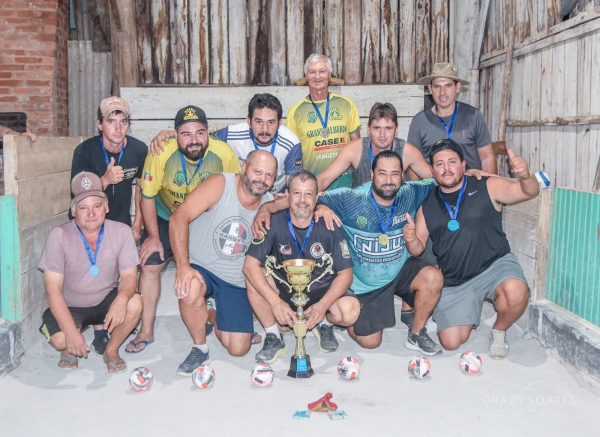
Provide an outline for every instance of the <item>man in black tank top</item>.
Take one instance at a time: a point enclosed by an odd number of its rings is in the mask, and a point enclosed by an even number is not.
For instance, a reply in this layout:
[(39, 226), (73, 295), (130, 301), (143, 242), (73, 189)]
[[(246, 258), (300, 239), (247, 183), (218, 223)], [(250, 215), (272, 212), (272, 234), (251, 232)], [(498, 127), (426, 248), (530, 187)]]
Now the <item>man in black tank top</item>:
[(478, 179), (464, 175), (466, 164), (460, 146), (451, 139), (437, 141), (432, 149), (431, 159), (432, 173), (439, 187), (431, 193), (417, 213), (415, 223), (406, 226), (404, 231), (406, 246), (412, 255), (420, 255), (430, 235), (433, 242), (433, 249), (444, 277), (444, 286), (440, 300), (432, 316), (438, 325), (438, 335), (443, 348), (454, 350), (467, 341), (474, 324), (479, 322), (484, 298), (492, 299), (498, 315), (490, 334), (490, 358), (502, 359), (508, 356), (509, 350), (505, 332), (525, 311), (529, 295), (528, 285), (516, 258), (510, 251), (508, 241), (502, 227), (502, 204), (512, 204), (531, 199), (539, 194), (539, 185), (524, 159), (516, 156), (509, 150), (511, 172), (519, 178), (519, 182), (497, 177)]
[(391, 150), (397, 153), (402, 158), (405, 169), (410, 168), (422, 179), (430, 178), (431, 174), (429, 166), (417, 148), (396, 137), (398, 128), (397, 111), (391, 103), (375, 103), (371, 109), (368, 122), (367, 137), (360, 138), (352, 141), (342, 148), (332, 163), (322, 172), (317, 177), (320, 190), (324, 191), (343, 173), (351, 166), (353, 171), (352, 189), (372, 180), (370, 173), (374, 157), (384, 150)]

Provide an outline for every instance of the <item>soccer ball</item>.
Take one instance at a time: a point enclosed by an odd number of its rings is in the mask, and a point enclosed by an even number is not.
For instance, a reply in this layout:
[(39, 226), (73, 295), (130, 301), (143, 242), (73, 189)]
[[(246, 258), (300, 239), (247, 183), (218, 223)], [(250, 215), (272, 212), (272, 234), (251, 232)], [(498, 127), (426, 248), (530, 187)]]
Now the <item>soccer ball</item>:
[(355, 358), (351, 357), (346, 357), (341, 359), (337, 367), (338, 375), (344, 379), (349, 380), (353, 380), (359, 376), (360, 370), (360, 364)]
[(149, 368), (143, 367), (138, 367), (132, 371), (129, 378), (129, 382), (132, 389), (136, 391), (141, 392), (148, 390), (152, 386), (153, 382), (153, 377), (152, 373)]
[(481, 369), (482, 363), (482, 359), (477, 353), (470, 351), (465, 351), (461, 356), (459, 360), (459, 365), (462, 370), (466, 373), (471, 374), (477, 373)]
[(216, 375), (214, 370), (208, 366), (202, 366), (195, 369), (192, 374), (192, 380), (194, 384), (197, 388), (204, 389), (211, 387), (214, 384)]
[(424, 379), (429, 375), (431, 367), (430, 361), (420, 355), (411, 359), (408, 366), (408, 371), (410, 376), (416, 379)]
[(274, 373), (272, 368), (268, 364), (264, 363), (260, 363), (255, 366), (251, 374), (251, 378), (252, 382), (255, 386), (261, 387), (265, 387), (270, 385), (274, 378)]

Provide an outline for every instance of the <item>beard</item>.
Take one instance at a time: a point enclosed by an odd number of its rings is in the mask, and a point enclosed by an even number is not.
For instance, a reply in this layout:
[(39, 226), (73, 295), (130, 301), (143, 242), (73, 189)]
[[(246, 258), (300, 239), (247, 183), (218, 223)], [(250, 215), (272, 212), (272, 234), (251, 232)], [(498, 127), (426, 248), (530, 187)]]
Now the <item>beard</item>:
[[(291, 206), (291, 208), (292, 212), (296, 218), (300, 219), (304, 219), (309, 217), (313, 213), (313, 209), (310, 209), (308, 204), (303, 202), (298, 202)], [(302, 212), (302, 210), (295, 208), (307, 208), (309, 209), (304, 210), (307, 212)]]
[(443, 182), (443, 180), (441, 181), (437, 181), (440, 187), (446, 188), (448, 189), (453, 188), (460, 184), (462, 182), (463, 178), (462, 176), (458, 178), (456, 178), (453, 182), (447, 183)]
[[(201, 159), (204, 155), (206, 149), (206, 145), (199, 143), (189, 143), (185, 148), (179, 145), (179, 151), (188, 159), (193, 161), (197, 161)], [(189, 149), (191, 147), (201, 147), (198, 151), (191, 152)]]
[(261, 197), (273, 187), (258, 181), (252, 181), (248, 178), (247, 174), (243, 174), (243, 178), (242, 180), (244, 185), (251, 194), (256, 197)]
[[(268, 131), (263, 131), (265, 132), (260, 132), (259, 135), (254, 135), (255, 139), (256, 142), (261, 145), (270, 145), (272, 142), (274, 138)], [(262, 140), (261, 137), (263, 135), (268, 135), (268, 139), (266, 140)]]
[[(393, 186), (383, 186), (379, 187), (374, 184), (372, 186), (373, 192), (379, 196), (381, 198), (385, 200), (390, 200), (394, 199), (399, 190), (399, 187)], [(389, 188), (384, 188), (384, 187), (388, 187)]]

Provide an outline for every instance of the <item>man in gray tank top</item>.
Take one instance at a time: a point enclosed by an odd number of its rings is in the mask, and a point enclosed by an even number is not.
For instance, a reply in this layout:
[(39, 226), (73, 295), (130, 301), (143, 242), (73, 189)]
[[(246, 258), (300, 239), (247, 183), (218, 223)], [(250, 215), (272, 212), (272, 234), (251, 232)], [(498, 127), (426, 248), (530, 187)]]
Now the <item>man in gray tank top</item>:
[(352, 189), (371, 181), (371, 168), (374, 157), (384, 150), (393, 150), (402, 158), (404, 169), (409, 168), (423, 179), (430, 178), (431, 174), (429, 166), (418, 149), (402, 139), (396, 137), (398, 126), (396, 108), (390, 103), (375, 103), (371, 109), (369, 117), (367, 130), (368, 136), (352, 141), (342, 148), (335, 159), (318, 177), (319, 188), (323, 191), (344, 172), (351, 166), (353, 170)]
[[(251, 346), (251, 335), (253, 331), (252, 309), (248, 301), (242, 269), (247, 249), (253, 239), (251, 225), (258, 208), (263, 203), (273, 199), (269, 192), (273, 186), (277, 172), (277, 160), (267, 151), (251, 151), (242, 167), (242, 174), (221, 173), (211, 176), (191, 192), (170, 219), (169, 234), (177, 267), (174, 289), (179, 300), (180, 313), (192, 337), (193, 346), (189, 355), (179, 367), (176, 373), (188, 377), (197, 367), (210, 363), (210, 359), (206, 339), (206, 321), (210, 321), (219, 340), (232, 356), (244, 356)], [(207, 309), (206, 300), (213, 296), (219, 309)]]

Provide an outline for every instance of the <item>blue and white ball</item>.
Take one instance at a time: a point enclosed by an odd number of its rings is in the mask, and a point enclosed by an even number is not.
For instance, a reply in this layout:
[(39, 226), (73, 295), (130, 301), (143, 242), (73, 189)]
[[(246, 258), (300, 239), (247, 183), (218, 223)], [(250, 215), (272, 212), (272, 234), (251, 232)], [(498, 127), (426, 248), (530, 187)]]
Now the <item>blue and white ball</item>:
[(540, 185), (540, 189), (543, 190), (550, 188), (551, 184), (550, 178), (548, 174), (542, 171), (539, 171), (534, 174)]
[(192, 380), (195, 386), (200, 389), (206, 389), (211, 387), (214, 383), (216, 378), (215, 371), (211, 367), (207, 366), (202, 366), (195, 369), (192, 374)]
[(360, 365), (357, 359), (350, 357), (346, 357), (341, 359), (337, 367), (338, 375), (342, 378), (348, 380), (353, 380), (359, 376), (360, 370)]
[(466, 373), (470, 374), (474, 374), (480, 371), (482, 364), (482, 359), (477, 353), (470, 351), (465, 351), (461, 356), (459, 360), (459, 365), (461, 369)]
[(269, 386), (272, 382), (274, 378), (274, 373), (272, 368), (268, 364), (264, 363), (260, 363), (255, 366), (251, 373), (251, 380), (254, 385), (258, 387), (265, 387)]
[(129, 382), (132, 389), (136, 391), (141, 392), (148, 390), (152, 386), (153, 382), (153, 377), (152, 373), (149, 368), (143, 367), (138, 367), (132, 371), (129, 378)]
[(411, 359), (408, 366), (408, 372), (410, 376), (416, 379), (420, 380), (426, 378), (429, 374), (431, 369), (431, 365), (429, 361), (425, 358), (421, 356), (418, 356)]

